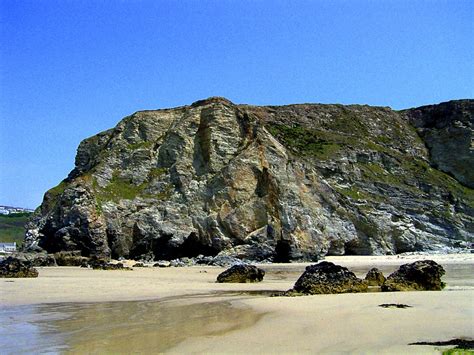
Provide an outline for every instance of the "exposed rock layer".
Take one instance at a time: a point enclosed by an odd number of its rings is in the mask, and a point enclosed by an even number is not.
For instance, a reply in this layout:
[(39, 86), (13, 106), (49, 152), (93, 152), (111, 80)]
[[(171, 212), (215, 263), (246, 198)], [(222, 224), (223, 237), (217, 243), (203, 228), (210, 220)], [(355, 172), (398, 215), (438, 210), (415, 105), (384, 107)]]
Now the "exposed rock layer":
[(83, 256), (107, 256), (157, 260), (217, 254), (260, 261), (316, 260), (320, 255), (367, 254), (386, 254), (467, 246), (473, 240), (474, 218), (472, 180), (474, 166), (471, 146), (473, 113), (473, 100), (463, 100), (398, 112), (385, 107), (327, 105), (251, 106), (234, 104), (223, 98), (212, 98), (179, 108), (138, 112), (122, 120), (116, 127), (85, 140), (79, 146), (74, 169), (64, 181), (46, 193), (42, 204), (29, 224), (25, 240), (28, 249), (43, 249), (49, 252), (80, 250)]

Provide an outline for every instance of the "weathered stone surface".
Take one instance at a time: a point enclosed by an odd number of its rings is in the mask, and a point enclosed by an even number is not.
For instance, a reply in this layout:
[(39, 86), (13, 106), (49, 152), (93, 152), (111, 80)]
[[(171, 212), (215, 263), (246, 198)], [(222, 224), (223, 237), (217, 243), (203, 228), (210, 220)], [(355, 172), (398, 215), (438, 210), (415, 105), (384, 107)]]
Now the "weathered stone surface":
[(354, 273), (343, 267), (330, 262), (323, 261), (317, 264), (306, 267), (305, 271), (296, 282), (292, 290), (290, 290), (298, 293), (314, 295), (315, 294), (329, 294), (346, 293), (363, 292), (367, 291), (368, 286), (366, 282), (356, 277)]
[(23, 262), (28, 262), (31, 266), (35, 267), (36, 266), (40, 267), (51, 266), (57, 266), (55, 259), (53, 255), (42, 252), (40, 253), (27, 253), (19, 252), (12, 255), (17, 259), (18, 259)]
[(217, 276), (217, 282), (222, 283), (244, 283), (259, 282), (263, 280), (265, 273), (265, 271), (253, 265), (243, 264), (234, 265)]
[(54, 257), (58, 266), (81, 266), (86, 263), (88, 262), (89, 258), (81, 256), (81, 252), (79, 251), (61, 251), (63, 252), (58, 252), (54, 254)]
[(95, 260), (90, 260), (88, 264), (92, 269), (97, 270), (123, 270), (127, 271), (132, 270), (131, 268), (127, 267), (122, 263), (112, 263), (102, 259), (97, 259)]
[(10, 256), (10, 257), (0, 261), (0, 278), (34, 278), (38, 277), (38, 271), (32, 267), (30, 262), (26, 261)]
[(170, 261), (162, 260), (159, 261), (152, 266), (155, 267), (159, 267), (161, 268), (170, 267), (171, 265)]
[(386, 279), (382, 272), (377, 268), (373, 268), (368, 271), (368, 272), (365, 278), (365, 280), (369, 286), (382, 286), (384, 283)]
[[(124, 119), (114, 128), (83, 141), (78, 148), (75, 168), (64, 181), (46, 193), (42, 204), (29, 223), (24, 245), (33, 250), (43, 249), (51, 253), (79, 250), (83, 256), (121, 257), (150, 261), (181, 259), (201, 255), (226, 257), (266, 262), (299, 260), (316, 261), (322, 255), (367, 254), (390, 254), (466, 247), (473, 241), (474, 209), (474, 194), (467, 181), (472, 181), (471, 151), (466, 152), (466, 138), (473, 111), (471, 100), (397, 112), (385, 107), (326, 105), (297, 105), (260, 107), (234, 104), (223, 98), (210, 98), (190, 105), (171, 109), (138, 112)], [(449, 155), (459, 151), (461, 159), (454, 158), (449, 166)], [(444, 140), (448, 149), (442, 150)], [(431, 138), (442, 134), (442, 139)]]
[(454, 175), (458, 181), (469, 187), (474, 188), (474, 154), (473, 146), (474, 106), (474, 100), (458, 100), (446, 102), (438, 105), (424, 106), (406, 111), (409, 121), (414, 125), (429, 148), (432, 165), (447, 173)]
[(209, 259), (208, 258), (206, 263), (207, 265), (218, 266), (224, 267), (237, 265), (245, 263), (240, 259), (237, 259), (237, 258), (221, 254)]
[(428, 290), (440, 290), (444, 288), (445, 284), (441, 281), (441, 277), (446, 273), (442, 266), (431, 260), (415, 261), (414, 263), (401, 265), (397, 271), (389, 275), (387, 279), (382, 287), (382, 291), (405, 291)]

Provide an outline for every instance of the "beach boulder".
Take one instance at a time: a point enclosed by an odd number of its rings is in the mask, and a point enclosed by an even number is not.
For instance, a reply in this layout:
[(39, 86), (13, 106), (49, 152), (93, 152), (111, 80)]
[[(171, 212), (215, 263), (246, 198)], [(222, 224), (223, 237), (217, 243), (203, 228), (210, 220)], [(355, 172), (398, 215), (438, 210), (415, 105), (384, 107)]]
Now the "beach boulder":
[(86, 262), (87, 264), (88, 259), (87, 257), (81, 256), (81, 252), (82, 251), (79, 250), (75, 251), (64, 251), (58, 252), (54, 254), (54, 257), (58, 266), (83, 266)]
[(365, 280), (369, 286), (382, 286), (384, 283), (386, 279), (382, 272), (378, 269), (377, 268), (373, 268), (368, 271), (368, 272), (365, 278)]
[(32, 267), (30, 262), (25, 261), (11, 256), (1, 261), (0, 262), (0, 278), (34, 278), (38, 277), (38, 271)]
[(171, 265), (170, 261), (164, 260), (160, 260), (154, 264), (153, 267), (158, 267), (163, 268), (170, 267)]
[(291, 292), (306, 294), (334, 294), (341, 293), (366, 292), (368, 287), (367, 282), (356, 277), (355, 274), (346, 268), (330, 262), (323, 262), (306, 267), (305, 271), (296, 282)]
[(217, 282), (222, 283), (242, 283), (259, 282), (263, 280), (265, 273), (265, 271), (255, 266), (246, 264), (239, 264), (235, 265), (218, 275)]
[(127, 267), (122, 263), (112, 263), (104, 259), (91, 259), (88, 264), (92, 269), (97, 270), (132, 270), (131, 268)]
[(446, 273), (442, 266), (431, 260), (421, 260), (413, 263), (401, 265), (400, 268), (389, 276), (382, 287), (382, 291), (405, 291), (428, 290), (440, 290), (444, 288), (445, 284), (441, 281), (441, 277)]
[(44, 252), (18, 252), (11, 256), (21, 261), (29, 263), (29, 265), (34, 267), (39, 266), (37, 267), (52, 266), (57, 266), (54, 256), (52, 254), (48, 254)]
[(52, 254), (42, 253), (39, 253), (31, 255), (31, 260), (32, 266), (39, 266), (43, 267), (48, 266), (57, 266), (56, 260)]

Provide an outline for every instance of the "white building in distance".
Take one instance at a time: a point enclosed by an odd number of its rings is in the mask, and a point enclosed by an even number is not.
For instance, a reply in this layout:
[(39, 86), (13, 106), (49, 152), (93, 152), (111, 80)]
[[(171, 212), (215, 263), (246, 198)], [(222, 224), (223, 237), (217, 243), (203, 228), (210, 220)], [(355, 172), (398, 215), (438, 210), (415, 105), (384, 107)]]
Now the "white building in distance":
[(16, 242), (12, 242), (14, 243), (0, 243), (0, 253), (9, 253), (16, 252), (17, 246), (16, 247)]

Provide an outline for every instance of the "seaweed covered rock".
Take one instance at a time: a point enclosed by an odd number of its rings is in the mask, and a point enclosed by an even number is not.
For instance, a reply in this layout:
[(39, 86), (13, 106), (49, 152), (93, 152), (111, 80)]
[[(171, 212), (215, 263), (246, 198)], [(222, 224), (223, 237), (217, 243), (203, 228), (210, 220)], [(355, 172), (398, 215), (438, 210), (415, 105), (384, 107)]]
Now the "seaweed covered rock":
[(340, 293), (363, 292), (367, 291), (368, 286), (366, 282), (356, 277), (355, 274), (346, 268), (330, 262), (323, 262), (306, 267), (305, 271), (296, 282), (292, 291), (294, 292), (306, 294), (333, 294)]
[(13, 255), (13, 257), (20, 260), (20, 261), (27, 262), (32, 266), (34, 267), (36, 266), (40, 267), (51, 266), (57, 266), (56, 261), (53, 255), (42, 252), (37, 253), (33, 252), (29, 253), (19, 252)]
[(127, 267), (122, 263), (112, 263), (106, 260), (102, 259), (94, 259), (89, 262), (89, 265), (92, 269), (97, 270), (132, 270), (131, 268)]
[(382, 286), (384, 283), (386, 279), (382, 272), (377, 268), (373, 268), (368, 271), (368, 272), (365, 278), (365, 280), (368, 284), (370, 286)]
[(81, 256), (81, 252), (79, 250), (77, 251), (64, 251), (58, 252), (54, 254), (54, 257), (58, 266), (81, 266), (85, 264), (89, 259), (86, 257)]
[(222, 283), (243, 283), (258, 282), (262, 281), (265, 274), (265, 271), (257, 267), (252, 265), (243, 264), (239, 264), (233, 266), (225, 271), (218, 275), (217, 282)]
[(50, 266), (57, 266), (57, 264), (55, 258), (52, 254), (40, 253), (37, 254), (32, 256), (32, 266), (39, 266), (43, 267)]
[(442, 266), (431, 260), (422, 260), (409, 264), (400, 265), (400, 268), (389, 276), (382, 287), (382, 291), (405, 291), (428, 290), (440, 290), (444, 288), (445, 284), (441, 281), (441, 277), (446, 273)]
[(9, 257), (1, 261), (0, 262), (0, 278), (34, 278), (38, 277), (38, 271), (32, 267), (30, 262), (13, 257)]

